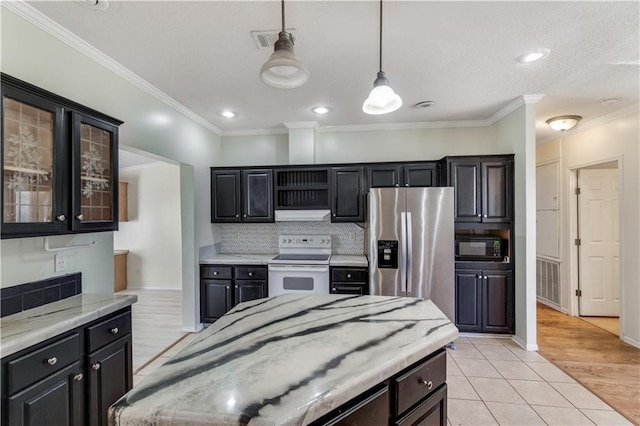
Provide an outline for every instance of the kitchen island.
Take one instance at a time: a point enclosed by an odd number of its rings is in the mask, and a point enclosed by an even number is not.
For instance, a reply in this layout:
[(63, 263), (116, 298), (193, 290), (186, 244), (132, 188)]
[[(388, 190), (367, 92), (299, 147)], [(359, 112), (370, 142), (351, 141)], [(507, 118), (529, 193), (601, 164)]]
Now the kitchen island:
[(459, 335), (457, 329), (430, 300), (379, 296), (306, 295), (288, 294), (240, 304), (203, 332), (195, 340), (113, 405), (109, 415), (109, 425), (303, 425), (359, 411), (369, 416), (367, 424), (387, 424), (388, 418), (412, 423), (416, 413), (436, 392), (439, 396), (440, 418), (446, 425), (446, 356), (442, 348)]

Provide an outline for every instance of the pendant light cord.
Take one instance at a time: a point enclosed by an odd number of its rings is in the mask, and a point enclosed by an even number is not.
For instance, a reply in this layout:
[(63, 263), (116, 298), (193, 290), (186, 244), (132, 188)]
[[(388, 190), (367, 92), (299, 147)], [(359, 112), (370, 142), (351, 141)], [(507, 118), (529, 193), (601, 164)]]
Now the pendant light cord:
[(284, 0), (281, 1), (281, 6), (282, 24), (282, 32), (286, 31), (285, 30), (285, 13)]
[(382, 13), (383, 15), (382, 2), (384, 0), (380, 0), (380, 23), (379, 44), (379, 71), (382, 72), (382, 34), (383, 30), (382, 25)]

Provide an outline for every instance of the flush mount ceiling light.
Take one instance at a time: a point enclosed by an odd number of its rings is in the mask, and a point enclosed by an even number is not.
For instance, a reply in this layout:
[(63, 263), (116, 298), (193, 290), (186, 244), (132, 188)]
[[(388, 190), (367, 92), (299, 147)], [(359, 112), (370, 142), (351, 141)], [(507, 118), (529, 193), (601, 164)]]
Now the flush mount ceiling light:
[(563, 116), (559, 116), (548, 119), (546, 122), (551, 128), (557, 131), (565, 131), (570, 129), (574, 127), (582, 118), (581, 116), (573, 115), (567, 115)]
[(299, 87), (305, 83), (309, 77), (309, 72), (305, 65), (296, 58), (293, 51), (294, 45), (294, 41), (292, 36), (289, 32), (285, 31), (285, 17), (284, 0), (281, 0), (282, 29), (279, 34), (279, 37), (274, 46), (274, 51), (267, 62), (265, 62), (260, 71), (261, 80), (266, 84), (272, 87), (286, 89)]
[(398, 109), (402, 106), (402, 99), (393, 90), (390, 86), (385, 74), (382, 70), (382, 27), (383, 17), (382, 0), (380, 0), (380, 23), (379, 46), (379, 70), (376, 78), (374, 82), (374, 87), (367, 98), (364, 102), (362, 108), (365, 113), (373, 115), (378, 115), (390, 113)]
[(550, 54), (550, 50), (546, 48), (540, 48), (533, 51), (525, 53), (521, 55), (517, 58), (517, 62), (522, 64), (526, 64), (534, 62), (539, 61), (545, 58)]
[(237, 114), (232, 111), (228, 110), (224, 110), (219, 114), (222, 116), (226, 118), (232, 118), (236, 117)]
[(317, 106), (311, 109), (313, 113), (322, 115), (327, 113), (331, 110), (327, 107), (323, 106)]

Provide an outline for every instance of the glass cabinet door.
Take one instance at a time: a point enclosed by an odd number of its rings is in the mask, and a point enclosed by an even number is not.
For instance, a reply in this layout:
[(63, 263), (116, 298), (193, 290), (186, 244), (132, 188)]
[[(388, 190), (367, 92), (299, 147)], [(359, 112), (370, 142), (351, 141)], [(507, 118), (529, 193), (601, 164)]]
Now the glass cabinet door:
[(74, 167), (73, 209), (74, 215), (72, 226), (74, 230), (96, 230), (117, 229), (116, 215), (117, 211), (117, 154), (116, 147), (117, 127), (89, 117), (74, 113), (73, 137)]
[(63, 158), (63, 147), (60, 141), (62, 130), (62, 108), (46, 101), (16, 90), (7, 90), (3, 88), (2, 101), (2, 206), (3, 236), (8, 235), (24, 236), (61, 229), (66, 218), (64, 214), (64, 196), (62, 189), (62, 171), (59, 167)]

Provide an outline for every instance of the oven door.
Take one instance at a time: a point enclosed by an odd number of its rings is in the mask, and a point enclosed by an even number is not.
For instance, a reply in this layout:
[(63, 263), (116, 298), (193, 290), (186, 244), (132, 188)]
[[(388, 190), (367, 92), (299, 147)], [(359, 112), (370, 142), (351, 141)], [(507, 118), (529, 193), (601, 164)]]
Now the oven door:
[(270, 264), (268, 267), (268, 295), (271, 296), (290, 293), (325, 294), (329, 294), (329, 265), (276, 265)]

